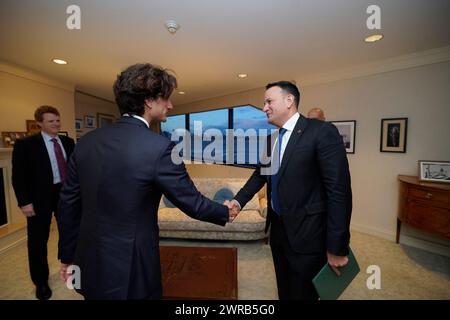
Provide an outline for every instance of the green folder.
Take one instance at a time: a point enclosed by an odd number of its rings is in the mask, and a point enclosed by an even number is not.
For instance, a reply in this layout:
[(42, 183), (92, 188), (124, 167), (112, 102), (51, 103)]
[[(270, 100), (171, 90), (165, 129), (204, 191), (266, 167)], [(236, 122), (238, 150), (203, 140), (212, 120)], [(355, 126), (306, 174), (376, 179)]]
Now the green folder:
[(343, 267), (338, 268), (341, 274), (342, 275), (338, 276), (329, 265), (328, 263), (322, 268), (312, 281), (318, 293), (321, 300), (336, 300), (344, 291), (360, 271), (360, 268), (350, 247), (349, 249), (348, 264)]

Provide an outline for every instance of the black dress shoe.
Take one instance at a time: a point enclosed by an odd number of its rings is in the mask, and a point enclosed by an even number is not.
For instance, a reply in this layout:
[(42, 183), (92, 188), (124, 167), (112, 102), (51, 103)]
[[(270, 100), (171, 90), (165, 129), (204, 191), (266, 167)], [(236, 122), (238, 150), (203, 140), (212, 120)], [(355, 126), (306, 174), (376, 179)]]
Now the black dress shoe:
[(36, 298), (39, 300), (48, 300), (52, 295), (52, 291), (46, 282), (45, 284), (36, 286)]

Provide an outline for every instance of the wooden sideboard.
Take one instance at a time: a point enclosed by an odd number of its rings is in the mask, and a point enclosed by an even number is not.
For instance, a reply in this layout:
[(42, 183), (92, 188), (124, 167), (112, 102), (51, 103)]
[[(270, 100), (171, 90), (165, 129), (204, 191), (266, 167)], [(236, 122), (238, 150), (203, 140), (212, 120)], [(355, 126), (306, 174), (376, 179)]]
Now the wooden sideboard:
[(419, 229), (435, 234), (450, 238), (450, 185), (445, 184), (420, 182), (416, 176), (411, 176), (399, 175), (398, 179), (400, 183), (400, 195), (397, 222), (396, 242), (398, 243), (399, 239), (401, 224), (404, 223), (413, 227)]

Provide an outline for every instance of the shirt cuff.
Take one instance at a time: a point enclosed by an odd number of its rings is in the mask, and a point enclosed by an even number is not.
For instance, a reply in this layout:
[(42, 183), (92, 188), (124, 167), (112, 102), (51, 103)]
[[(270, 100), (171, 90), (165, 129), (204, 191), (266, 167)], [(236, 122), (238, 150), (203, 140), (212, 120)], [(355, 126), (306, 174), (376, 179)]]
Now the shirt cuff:
[(237, 200), (233, 199), (231, 201), (236, 204), (239, 208), (240, 211), (242, 208), (240, 204)]

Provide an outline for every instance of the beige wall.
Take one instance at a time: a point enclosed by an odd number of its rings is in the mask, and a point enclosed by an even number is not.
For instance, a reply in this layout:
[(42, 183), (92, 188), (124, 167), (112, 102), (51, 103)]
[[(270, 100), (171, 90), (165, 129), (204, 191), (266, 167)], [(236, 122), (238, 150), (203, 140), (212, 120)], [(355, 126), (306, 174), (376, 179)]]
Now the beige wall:
[(37, 107), (45, 104), (53, 106), (57, 108), (61, 115), (62, 131), (69, 131), (69, 136), (75, 137), (74, 114), (74, 90), (72, 86), (55, 82), (32, 72), (4, 62), (0, 62), (0, 131), (26, 131), (26, 119), (34, 120), (34, 112)]
[[(110, 101), (77, 91), (75, 93), (75, 118), (83, 120), (82, 130), (77, 131), (77, 137), (80, 137), (86, 133), (93, 130), (97, 127), (97, 119), (98, 113), (113, 115), (116, 119), (120, 117), (120, 114), (117, 106), (114, 102)], [(94, 117), (94, 128), (84, 128), (85, 115), (89, 115)]]
[(12, 173), (12, 164), (11, 166), (12, 148), (0, 148), (0, 166), (3, 170), (4, 185), (5, 197), (5, 201), (7, 213), (7, 218), (8, 224), (13, 225), (21, 224), (25, 226), (26, 220), (24, 216), (19, 208), (17, 204), (17, 200), (12, 186), (12, 179), (11, 181)]

